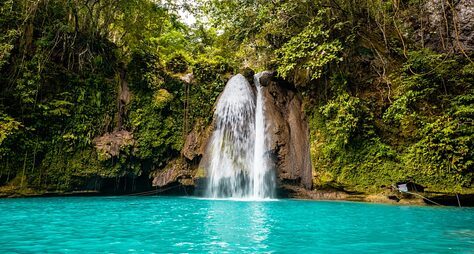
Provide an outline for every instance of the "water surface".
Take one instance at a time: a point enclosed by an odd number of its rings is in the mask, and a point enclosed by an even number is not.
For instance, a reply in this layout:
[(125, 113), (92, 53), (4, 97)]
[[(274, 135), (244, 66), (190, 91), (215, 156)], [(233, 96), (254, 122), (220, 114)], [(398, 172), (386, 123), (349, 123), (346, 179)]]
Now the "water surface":
[(402, 206), (344, 202), (328, 202), (285, 200), (261, 202), (256, 201), (250, 202), (168, 197), (70, 197), (56, 198), (0, 199), (0, 253), (35, 253), (39, 252), (62, 253), (88, 253), (103, 252), (118, 253), (131, 252), (164, 253), (169, 252), (204, 253), (210, 252), (253, 253), (257, 252), (296, 253), (474, 253), (474, 209)]

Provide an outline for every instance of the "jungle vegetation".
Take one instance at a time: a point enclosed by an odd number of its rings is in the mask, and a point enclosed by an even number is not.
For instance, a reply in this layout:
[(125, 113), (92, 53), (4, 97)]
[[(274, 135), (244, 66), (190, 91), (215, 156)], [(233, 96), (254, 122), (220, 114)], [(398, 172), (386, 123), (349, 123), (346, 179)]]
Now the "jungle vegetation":
[[(300, 1), (278, 0), (197, 0), (190, 3), (160, 0), (5, 0), (0, 3), (0, 183), (2, 192), (33, 193), (45, 191), (67, 191), (91, 188), (91, 179), (128, 179), (147, 178), (151, 171), (161, 169), (174, 158), (179, 157), (186, 136), (196, 125), (207, 126), (212, 120), (212, 107), (229, 76), (247, 66), (257, 71), (268, 69), (277, 71), (279, 76), (293, 83), (304, 99), (305, 112), (311, 128), (311, 151), (315, 187), (333, 186), (373, 193), (398, 181), (412, 180), (432, 191), (464, 193), (473, 192), (474, 174), (474, 53), (464, 48), (460, 41), (454, 0), (443, 0), (444, 26), (433, 28), (426, 21), (428, 0), (304, 0)], [(114, 154), (96, 148), (96, 138), (119, 131), (133, 134), (133, 141), (123, 143)], [(178, 13), (184, 9), (198, 18), (193, 24), (185, 24)], [(193, 84), (183, 81), (189, 72), (193, 74)]]

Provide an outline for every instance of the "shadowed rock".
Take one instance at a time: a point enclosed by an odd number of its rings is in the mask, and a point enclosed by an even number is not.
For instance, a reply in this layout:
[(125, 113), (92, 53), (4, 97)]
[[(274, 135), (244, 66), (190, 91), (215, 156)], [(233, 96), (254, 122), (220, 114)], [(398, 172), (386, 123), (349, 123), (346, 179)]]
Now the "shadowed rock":
[(184, 161), (180, 159), (176, 159), (169, 163), (164, 169), (155, 171), (150, 175), (153, 179), (152, 186), (157, 187), (164, 187), (177, 182), (183, 185), (193, 185), (193, 181), (191, 180), (193, 176), (193, 171), (189, 169), (187, 165)]
[(250, 84), (253, 84), (253, 79), (255, 74), (254, 70), (253, 70), (250, 68), (246, 67), (241, 70), (242, 75), (245, 77)]

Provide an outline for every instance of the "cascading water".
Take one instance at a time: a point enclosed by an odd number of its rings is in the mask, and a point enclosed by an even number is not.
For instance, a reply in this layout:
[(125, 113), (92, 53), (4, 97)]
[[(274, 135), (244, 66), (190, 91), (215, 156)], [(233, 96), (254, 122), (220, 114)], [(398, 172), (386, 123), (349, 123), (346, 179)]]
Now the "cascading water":
[(212, 198), (231, 198), (258, 199), (273, 198), (275, 194), (275, 178), (274, 173), (268, 165), (265, 152), (266, 148), (264, 106), (259, 79), (263, 73), (255, 74), (256, 95), (245, 77), (239, 74), (229, 80), (218, 102), (215, 112), (215, 127), (208, 150), (210, 157), (206, 195)]
[(254, 83), (257, 89), (256, 100), (255, 125), (255, 133), (253, 169), (253, 189), (252, 198), (257, 198), (274, 197), (275, 183), (275, 175), (269, 166), (266, 150), (266, 143), (267, 143), (265, 123), (264, 104), (262, 92), (262, 88), (260, 84), (260, 77), (265, 73), (262, 72), (255, 75), (254, 79)]

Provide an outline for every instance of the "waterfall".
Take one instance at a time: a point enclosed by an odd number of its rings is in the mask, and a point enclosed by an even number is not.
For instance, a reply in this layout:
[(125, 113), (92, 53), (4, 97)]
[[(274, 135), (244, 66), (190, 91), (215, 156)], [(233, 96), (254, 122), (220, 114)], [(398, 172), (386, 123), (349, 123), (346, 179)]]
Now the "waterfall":
[(249, 82), (241, 74), (237, 74), (229, 80), (218, 101), (214, 115), (215, 123), (215, 128), (211, 138), (207, 153), (209, 154), (210, 159), (207, 171), (207, 183), (206, 196), (213, 198), (232, 198), (255, 199), (273, 198), (275, 194), (275, 179), (274, 172), (269, 166), (266, 150), (266, 143), (264, 105), (259, 79), (263, 73), (254, 76), (256, 91), (253, 90)]
[(264, 105), (262, 90), (260, 83), (260, 77), (265, 73), (263, 72), (255, 74), (254, 81), (257, 91), (256, 97), (255, 128), (254, 154), (253, 167), (253, 188), (252, 197), (255, 198), (274, 197), (275, 181), (275, 173), (270, 169), (266, 152), (266, 142), (267, 144), (266, 135)]

